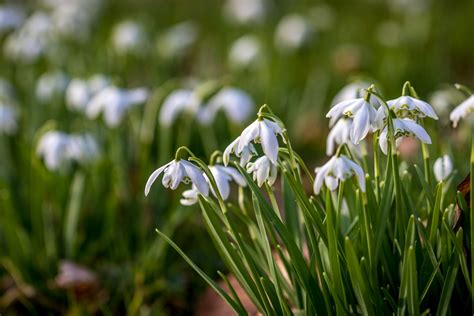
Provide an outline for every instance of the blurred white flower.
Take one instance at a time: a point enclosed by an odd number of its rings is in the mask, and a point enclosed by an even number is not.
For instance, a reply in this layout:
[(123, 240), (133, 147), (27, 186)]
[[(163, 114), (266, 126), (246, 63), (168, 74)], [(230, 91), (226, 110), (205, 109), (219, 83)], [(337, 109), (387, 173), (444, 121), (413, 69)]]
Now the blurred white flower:
[(114, 48), (117, 52), (121, 54), (125, 54), (130, 53), (137, 54), (142, 52), (145, 44), (146, 37), (142, 27), (137, 22), (128, 20), (118, 23), (114, 28), (112, 34), (112, 44)]
[(26, 17), (24, 10), (20, 6), (16, 6), (5, 4), (0, 6), (0, 34), (3, 34), (11, 30), (14, 30), (22, 25)]
[(28, 63), (33, 62), (43, 54), (51, 40), (51, 35), (52, 25), (50, 17), (46, 14), (42, 12), (36, 12), (27, 19), (24, 24), (7, 38), (4, 47), (6, 55), (13, 60)]
[(164, 173), (162, 181), (163, 186), (170, 189), (175, 190), (181, 182), (186, 183), (191, 182), (202, 195), (208, 196), (209, 192), (209, 186), (203, 174), (200, 169), (190, 162), (182, 159), (180, 160), (174, 160), (155, 170), (150, 176), (145, 186), (145, 195), (147, 196), (153, 183), (161, 173)]
[(99, 152), (98, 145), (95, 140), (91, 135), (87, 134), (80, 135), (70, 134), (58, 131), (49, 131), (43, 134), (39, 140), (36, 151), (38, 156), (42, 157), (47, 168), (52, 171), (63, 170), (69, 166), (73, 162), (81, 164), (85, 164), (90, 162), (97, 158)]
[(330, 118), (334, 121), (337, 120), (343, 116), (345, 116), (353, 119), (350, 131), (350, 138), (353, 143), (357, 144), (366, 137), (370, 130), (374, 128), (375, 120), (377, 112), (373, 106), (363, 98), (359, 98), (340, 102), (332, 107), (325, 117)]
[(54, 97), (61, 96), (64, 92), (68, 84), (68, 76), (60, 71), (53, 71), (45, 73), (39, 77), (36, 86), (36, 97), (42, 102), (46, 102), (51, 101)]
[(159, 115), (159, 120), (160, 124), (164, 127), (170, 127), (175, 121), (182, 112), (194, 114), (198, 111), (200, 105), (200, 101), (194, 91), (190, 89), (179, 89), (172, 92), (164, 101), (161, 107)]
[(314, 186), (314, 193), (318, 196), (324, 183), (329, 190), (334, 191), (339, 186), (339, 182), (344, 181), (356, 175), (361, 191), (365, 192), (365, 178), (363, 169), (357, 164), (342, 154), (340, 157), (334, 156), (324, 165), (315, 169), (316, 175)]
[(472, 95), (464, 101), (453, 110), (450, 115), (450, 119), (453, 123), (453, 127), (457, 127), (458, 123), (460, 120), (465, 118), (474, 111), (474, 95)]
[(11, 106), (6, 104), (2, 99), (0, 95), (0, 134), (12, 135), (16, 133), (18, 127), (17, 124), (17, 116), (18, 116), (17, 112), (14, 107)]
[(348, 118), (340, 118), (337, 122), (332, 128), (327, 137), (326, 154), (329, 156), (334, 154), (336, 147), (342, 144), (350, 144), (350, 132), (352, 125), (352, 119)]
[(428, 117), (438, 120), (438, 117), (431, 106), (431, 105), (421, 100), (408, 96), (402, 96), (396, 99), (387, 101), (387, 103), (391, 110), (395, 113), (397, 117), (402, 118), (412, 118), (412, 119)]
[(263, 156), (259, 158), (254, 162), (249, 162), (246, 168), (248, 173), (252, 173), (254, 181), (257, 181), (258, 186), (261, 187), (265, 182), (272, 187), (277, 177), (277, 167), (267, 156)]
[(249, 143), (240, 150), (239, 151), (239, 147), (241, 136), (239, 136), (226, 148), (223, 154), (223, 161), (226, 166), (227, 166), (230, 160), (230, 154), (233, 153), (238, 157), (240, 157), (240, 166), (244, 166), (249, 162), (253, 155), (256, 155), (257, 153), (253, 145), (254, 144)]
[(104, 115), (104, 119), (107, 126), (112, 128), (118, 126), (121, 122), (125, 114), (131, 107), (145, 102), (148, 97), (148, 92), (145, 88), (129, 89), (120, 89), (114, 86), (108, 86), (96, 94), (87, 105), (86, 114), (90, 119), (96, 119), (102, 112)]
[(266, 0), (227, 0), (224, 6), (224, 14), (233, 22), (241, 24), (256, 23), (263, 22), (266, 12)]
[(288, 52), (296, 50), (302, 47), (310, 40), (313, 35), (313, 30), (311, 25), (308, 20), (304, 17), (298, 14), (289, 14), (281, 19), (276, 29), (274, 37), (274, 41), (277, 48), (284, 52)]
[[(215, 165), (211, 166), (208, 166), (214, 178), (221, 197), (223, 200), (227, 200), (230, 194), (230, 182), (232, 181), (236, 182), (239, 186), (243, 187), (247, 186), (244, 178), (235, 168), (231, 167), (227, 167), (219, 165)], [(198, 191), (195, 185), (193, 185), (192, 189), (184, 191), (182, 195), (182, 199), (179, 202), (183, 205), (192, 205), (198, 202)], [(210, 187), (211, 191), (214, 196), (216, 195), (214, 190), (209, 181), (208, 177), (204, 173), (204, 176)]]
[(70, 81), (66, 91), (66, 104), (68, 108), (72, 110), (76, 110), (81, 112), (85, 112), (88, 104), (91, 98), (100, 91), (109, 85), (110, 85), (110, 80), (106, 77), (100, 74), (97, 74), (92, 76), (87, 80), (76, 78)]
[(244, 69), (252, 67), (256, 65), (261, 58), (261, 45), (259, 40), (256, 36), (252, 35), (245, 35), (234, 42), (231, 47), (229, 52), (228, 59), (230, 66), (236, 69)]
[(196, 42), (198, 35), (198, 27), (192, 22), (188, 21), (186, 22), (182, 22), (170, 28), (163, 34), (158, 38), (157, 45), (158, 52), (162, 58), (172, 58), (181, 57), (187, 53), (192, 46)]
[(433, 166), (434, 175), (438, 182), (446, 180), (451, 174), (453, 170), (453, 165), (451, 159), (448, 155), (442, 155), (444, 156), (437, 158)]
[(429, 102), (433, 107), (436, 113), (438, 113), (441, 120), (447, 119), (449, 119), (449, 113), (452, 107), (460, 103), (464, 99), (464, 95), (458, 90), (453, 87), (449, 86), (435, 91), (430, 95)]
[[(396, 146), (398, 146), (402, 137), (406, 137), (411, 136), (417, 138), (422, 142), (427, 144), (431, 144), (431, 138), (423, 127), (415, 122), (414, 120), (407, 118), (399, 119), (401, 118), (393, 119), (394, 129), (394, 133), (396, 141)], [(383, 153), (387, 155), (388, 143), (388, 129), (386, 125), (382, 131), (379, 137), (379, 145)]]
[(239, 145), (238, 143), (236, 154), (238, 157), (246, 148), (250, 148), (249, 147), (250, 142), (261, 143), (262, 149), (264, 153), (269, 159), (273, 164), (277, 164), (279, 146), (278, 142), (277, 135), (280, 135), (283, 139), (283, 129), (276, 123), (267, 119), (257, 119), (251, 124), (246, 128), (243, 131), (240, 136)]
[(252, 113), (254, 109), (254, 103), (251, 97), (244, 91), (240, 89), (231, 87), (227, 87), (222, 89), (217, 93), (208, 101), (207, 106), (201, 108), (198, 117), (200, 123), (207, 125), (211, 124), (213, 122), (218, 111), (222, 109), (230, 121), (237, 124), (241, 124), (245, 122)]

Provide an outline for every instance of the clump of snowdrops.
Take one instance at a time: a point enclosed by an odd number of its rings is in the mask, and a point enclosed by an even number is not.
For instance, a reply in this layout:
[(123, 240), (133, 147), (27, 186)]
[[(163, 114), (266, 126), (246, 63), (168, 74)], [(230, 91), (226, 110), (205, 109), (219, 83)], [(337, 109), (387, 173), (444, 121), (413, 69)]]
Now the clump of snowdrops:
[[(366, 315), (397, 314), (439, 314), (471, 312), (473, 274), (471, 241), (474, 233), (464, 192), (455, 192), (452, 187), (453, 164), (448, 154), (432, 162), (429, 146), (439, 138), (428, 132), (426, 126), (436, 126), (438, 117), (431, 105), (420, 99), (409, 81), (403, 86), (401, 97), (387, 101), (373, 85), (363, 89), (356, 99), (346, 99), (333, 106), (327, 114), (332, 128), (327, 140), (329, 160), (312, 173), (293, 147), (284, 124), (267, 105), (261, 107), (255, 120), (222, 152), (216, 151), (207, 163), (197, 157), (186, 147), (179, 148), (174, 159), (152, 173), (145, 187), (145, 195), (149, 194), (152, 184), (163, 173), (162, 185), (173, 190), (183, 183), (191, 186), (183, 192), (182, 205), (198, 204), (212, 240), (226, 266), (259, 311), (266, 315), (362, 314)], [(158, 234), (168, 242), (232, 308), (237, 313), (244, 316), (247, 312), (226, 274), (219, 273), (227, 287), (227, 291), (207, 275), (166, 235), (157, 229)], [(401, 156), (397, 146), (407, 137), (420, 141), (423, 166), (413, 165)], [(474, 110), (472, 96), (453, 111), (450, 118), (455, 124)], [(236, 184), (236, 194), (231, 194), (231, 182)], [(471, 172), (474, 159), (471, 154)]]

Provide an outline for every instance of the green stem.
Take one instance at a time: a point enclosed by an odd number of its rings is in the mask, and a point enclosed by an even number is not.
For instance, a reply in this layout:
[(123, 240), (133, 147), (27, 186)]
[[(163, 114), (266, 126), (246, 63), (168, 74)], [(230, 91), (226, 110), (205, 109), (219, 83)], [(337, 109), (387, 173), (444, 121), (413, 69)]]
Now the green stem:
[(75, 254), (77, 235), (77, 230), (79, 219), (81, 204), (82, 196), (84, 191), (85, 179), (85, 175), (82, 171), (77, 171), (74, 175), (71, 187), (70, 196), (69, 202), (66, 215), (64, 227), (64, 236), (65, 242), (66, 254), (68, 258), (74, 258)]
[[(470, 203), (469, 207), (470, 211), (470, 227), (471, 255), (471, 288), (474, 289), (474, 261), (472, 258), (474, 258), (474, 249), (473, 245), (474, 237), (474, 209), (472, 206), (472, 202), (474, 199), (474, 183), (473, 179), (474, 171), (474, 127), (471, 127), (471, 146), (470, 169), (470, 177), (471, 175), (470, 184)], [(472, 307), (472, 311), (474, 314), (474, 291), (471, 292)]]

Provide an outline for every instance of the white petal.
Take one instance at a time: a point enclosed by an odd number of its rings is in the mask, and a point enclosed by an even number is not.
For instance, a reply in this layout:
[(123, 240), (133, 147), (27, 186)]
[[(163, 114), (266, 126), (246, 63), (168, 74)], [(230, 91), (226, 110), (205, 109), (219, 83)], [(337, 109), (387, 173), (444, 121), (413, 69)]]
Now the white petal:
[(415, 122), (409, 119), (405, 119), (404, 118), (403, 123), (407, 130), (412, 133), (419, 139), (424, 143), (429, 144), (431, 144), (431, 138), (423, 127)]
[(259, 121), (257, 120), (250, 125), (246, 128), (244, 130), (241, 134), (239, 143), (237, 149), (236, 153), (239, 157), (240, 154), (247, 145), (252, 141), (259, 136), (259, 130), (260, 132), (259, 125)]
[(263, 151), (273, 164), (277, 164), (279, 146), (278, 145), (278, 141), (272, 129), (263, 121), (261, 121), (260, 124), (260, 137)]
[(357, 144), (366, 137), (369, 131), (370, 127), (370, 118), (369, 111), (367, 106), (362, 106), (357, 112), (354, 117), (353, 123), (351, 127), (351, 141), (355, 144)]
[(335, 191), (333, 190), (337, 189), (339, 181), (337, 178), (331, 176), (327, 176), (325, 179), (325, 183), (327, 188), (331, 191)]
[(415, 99), (414, 102), (415, 105), (423, 114), (436, 120), (438, 119), (438, 117), (433, 109), (431, 105), (426, 102), (421, 100)]
[(201, 194), (205, 196), (208, 196), (209, 192), (209, 188), (208, 184), (201, 171), (196, 166), (189, 162), (184, 160), (180, 161), (184, 168), (187, 175), (191, 180)]
[(379, 145), (382, 152), (386, 155), (387, 155), (388, 147), (388, 137), (387, 128), (384, 128), (384, 129), (379, 136)]
[(270, 165), (268, 160), (265, 160), (258, 164), (258, 167), (255, 172), (258, 186), (261, 187), (265, 181), (266, 181), (269, 176), (270, 170)]
[(247, 184), (244, 177), (234, 168), (232, 167), (226, 167), (225, 169), (224, 167), (226, 173), (230, 175), (234, 182), (236, 182), (239, 186), (244, 187), (247, 185)]
[(240, 140), (240, 137), (238, 137), (229, 145), (228, 145), (223, 154), (223, 159), (224, 165), (228, 165), (230, 158), (230, 154), (235, 151), (236, 146), (237, 146)]
[(162, 173), (164, 169), (170, 165), (173, 161), (172, 161), (155, 170), (149, 177), (145, 186), (145, 195), (146, 197), (149, 193), (151, 187), (154, 182), (158, 176)]
[(229, 196), (230, 192), (230, 188), (229, 184), (230, 176), (217, 167), (211, 166), (210, 168), (211, 172), (213, 175), (220, 194), (223, 199), (226, 200)]

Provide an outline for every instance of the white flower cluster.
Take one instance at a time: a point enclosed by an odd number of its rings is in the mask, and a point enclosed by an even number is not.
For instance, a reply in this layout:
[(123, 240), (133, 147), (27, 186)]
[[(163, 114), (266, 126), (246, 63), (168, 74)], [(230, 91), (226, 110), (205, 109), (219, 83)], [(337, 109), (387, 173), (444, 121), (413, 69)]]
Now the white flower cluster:
[(113, 85), (108, 78), (102, 75), (94, 75), (87, 80), (76, 78), (70, 81), (66, 91), (66, 103), (69, 108), (86, 114), (89, 119), (96, 119), (102, 112), (103, 114), (105, 123), (111, 128), (117, 127), (122, 121), (127, 111), (134, 106), (144, 103), (148, 98), (148, 90), (144, 88), (128, 89), (121, 89)]
[(250, 96), (242, 90), (234, 87), (224, 87), (204, 102), (197, 89), (178, 89), (169, 94), (162, 104), (159, 115), (159, 121), (162, 126), (168, 128), (175, 122), (181, 113), (187, 113), (195, 117), (200, 124), (205, 125), (210, 125), (214, 120), (218, 112), (222, 110), (229, 120), (236, 124), (241, 124), (247, 120), (250, 115), (254, 110), (254, 103)]
[(96, 159), (99, 154), (99, 148), (95, 139), (90, 134), (69, 134), (58, 131), (49, 131), (42, 135), (38, 142), (36, 151), (38, 156), (42, 157), (45, 165), (49, 170), (54, 171), (63, 170), (70, 166), (71, 163), (75, 162), (79, 164), (86, 164)]

